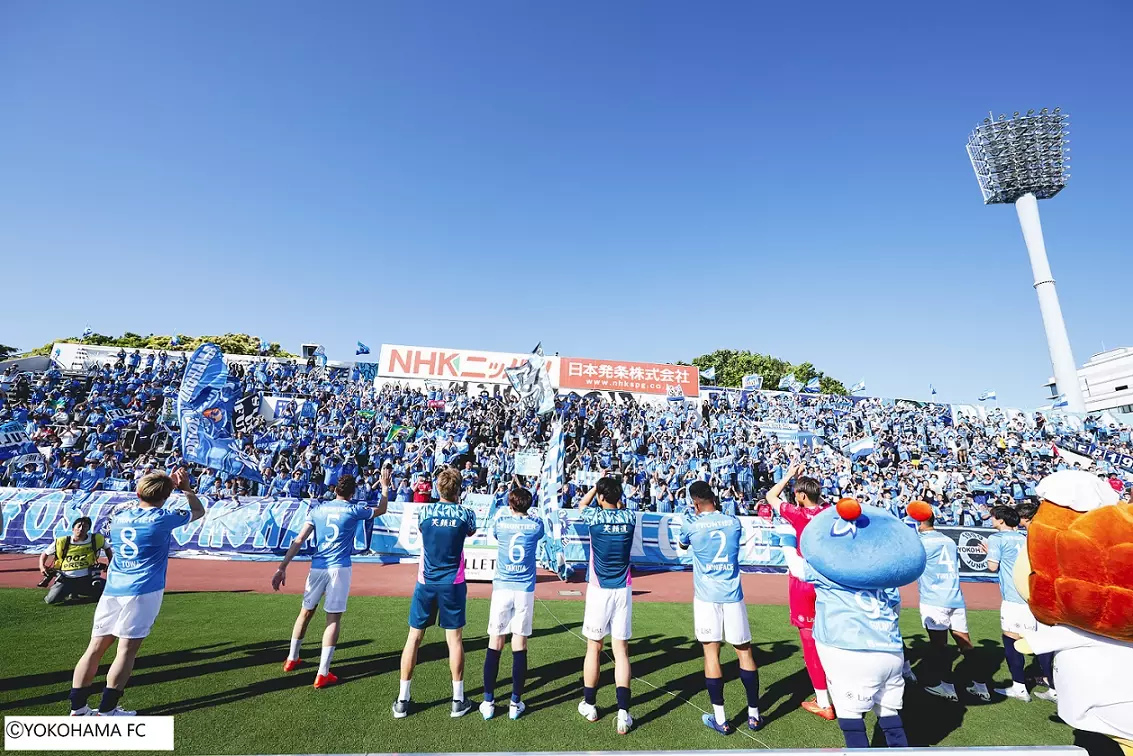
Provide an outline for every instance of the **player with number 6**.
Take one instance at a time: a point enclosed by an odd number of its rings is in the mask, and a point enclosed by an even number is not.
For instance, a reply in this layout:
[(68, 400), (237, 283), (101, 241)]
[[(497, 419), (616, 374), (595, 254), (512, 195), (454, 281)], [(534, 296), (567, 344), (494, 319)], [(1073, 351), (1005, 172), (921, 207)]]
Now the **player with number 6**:
[[(165, 586), (171, 531), (205, 516), (204, 506), (190, 489), (189, 477), (184, 469), (179, 469), (170, 476), (163, 473), (149, 473), (140, 479), (136, 491), (138, 502), (114, 514), (110, 524), (110, 541), (113, 545), (113, 555), (109, 568), (105, 589), (95, 611), (91, 641), (74, 671), (70, 696), (72, 716), (127, 716), (136, 714), (118, 706), (144, 638), (148, 636), (161, 606)], [(91, 710), (87, 702), (93, 690), (93, 681), (102, 657), (116, 639), (118, 643), (116, 657), (108, 673), (98, 710)], [(189, 510), (164, 509), (164, 505), (176, 487), (188, 500)]]
[(302, 642), (315, 610), (322, 599), (326, 616), (326, 627), (323, 634), (320, 663), (313, 687), (322, 689), (338, 681), (329, 670), (338, 639), (350, 589), (352, 568), (351, 553), (358, 523), (386, 513), (393, 469), (387, 464), (381, 472), (381, 497), (376, 508), (354, 504), (351, 500), (356, 490), (356, 479), (351, 475), (341, 475), (335, 487), (336, 499), (317, 505), (309, 511), (303, 526), (290, 546), (280, 566), (272, 577), (272, 588), (277, 591), (285, 583), (287, 567), (311, 535), (315, 535), (315, 551), (305, 586), (302, 607), (294, 625), (288, 657), (283, 666), (284, 671), (292, 671), (301, 665), (300, 652)]

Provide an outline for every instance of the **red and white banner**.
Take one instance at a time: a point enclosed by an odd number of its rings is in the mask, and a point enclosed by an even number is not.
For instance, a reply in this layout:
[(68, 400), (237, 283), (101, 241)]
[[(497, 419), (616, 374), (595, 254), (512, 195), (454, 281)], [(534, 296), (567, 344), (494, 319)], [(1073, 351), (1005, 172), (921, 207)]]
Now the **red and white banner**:
[[(529, 358), (531, 353), (501, 353), (478, 350), (454, 349), (383, 344), (380, 353), (378, 376), (385, 378), (430, 380), (437, 381), (463, 381), (494, 384), (510, 385), (504, 369), (524, 364)], [(559, 358), (547, 357), (547, 367), (553, 387), (558, 385)]]
[(686, 397), (697, 397), (699, 392), (699, 369), (693, 366), (680, 366), (661, 364), (565, 357), (560, 359), (558, 386), (563, 389), (589, 391), (618, 391), (666, 396), (669, 386), (678, 386)]

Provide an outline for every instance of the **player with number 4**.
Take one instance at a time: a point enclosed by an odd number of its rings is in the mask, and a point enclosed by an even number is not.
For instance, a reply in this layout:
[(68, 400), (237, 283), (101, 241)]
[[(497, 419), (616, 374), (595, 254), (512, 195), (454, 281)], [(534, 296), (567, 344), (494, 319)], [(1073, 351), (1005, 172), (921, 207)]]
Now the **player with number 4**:
[[(118, 706), (142, 642), (148, 635), (157, 617), (163, 598), (170, 544), (170, 534), (176, 528), (201, 518), (205, 513), (203, 505), (190, 489), (189, 478), (184, 469), (179, 469), (171, 476), (161, 473), (143, 475), (137, 486), (138, 503), (113, 514), (110, 525), (110, 541), (113, 545), (113, 554), (104, 591), (95, 611), (91, 641), (74, 671), (70, 696), (72, 716), (119, 716), (136, 714)], [(91, 710), (87, 704), (101, 658), (116, 639), (118, 643), (116, 657), (108, 673), (98, 711)], [(188, 499), (189, 511), (167, 509), (163, 506), (176, 487)]]
[(508, 495), (508, 511), (494, 519), (493, 534), (499, 544), (488, 626), (489, 642), (483, 671), (484, 699), (479, 708), (484, 720), (493, 718), (495, 711), (495, 686), (502, 651), (510, 633), (512, 652), (512, 691), (509, 709), (510, 720), (518, 719), (526, 708), (522, 700), (527, 668), (527, 640), (532, 631), (536, 576), (536, 547), (543, 538), (545, 530), (542, 520), (529, 515), (532, 499), (531, 492), (521, 488), (513, 488)]
[(272, 588), (277, 591), (285, 583), (287, 567), (311, 535), (315, 536), (315, 549), (305, 587), (301, 609), (293, 628), (289, 655), (283, 666), (285, 671), (292, 671), (301, 665), (300, 652), (302, 642), (315, 610), (322, 599), (326, 616), (326, 627), (323, 635), (320, 663), (314, 684), (314, 688), (323, 688), (337, 682), (337, 678), (329, 669), (338, 639), (350, 589), (352, 566), (351, 556), (357, 523), (386, 514), (392, 469), (387, 463), (381, 473), (381, 497), (376, 507), (353, 504), (351, 500), (356, 490), (356, 479), (350, 475), (341, 475), (335, 487), (336, 498), (312, 508), (272, 579)]

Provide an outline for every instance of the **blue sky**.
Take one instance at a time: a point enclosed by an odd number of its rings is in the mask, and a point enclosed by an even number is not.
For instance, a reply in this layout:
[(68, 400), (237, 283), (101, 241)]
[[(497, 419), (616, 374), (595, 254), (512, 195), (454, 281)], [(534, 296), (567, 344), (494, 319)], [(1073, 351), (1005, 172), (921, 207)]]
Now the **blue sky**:
[(332, 358), (352, 358), (354, 340), (524, 351), (538, 341), (563, 354), (648, 361), (686, 360), (717, 348), (745, 348), (815, 365), (850, 384), (865, 377), (871, 393), (926, 398), (930, 381), (945, 401), (967, 401), (993, 387), (1004, 404), (1035, 406), (1050, 368), (1026, 253), (1012, 207), (983, 207), (963, 148), (966, 135), (988, 113), (1058, 105), (1071, 114), (1073, 177), (1065, 193), (1041, 206), (1047, 245), (1078, 362), (1105, 347), (1133, 344), (1128, 290), (1133, 274), (1130, 126), (1133, 10), (1125, 3), (984, 3), (518, 2), (42, 2), (14, 0), (0, 4), (0, 243), (6, 307), (0, 342), (27, 348), (91, 327), (104, 334), (253, 332), (296, 350), (303, 341), (323, 342)]

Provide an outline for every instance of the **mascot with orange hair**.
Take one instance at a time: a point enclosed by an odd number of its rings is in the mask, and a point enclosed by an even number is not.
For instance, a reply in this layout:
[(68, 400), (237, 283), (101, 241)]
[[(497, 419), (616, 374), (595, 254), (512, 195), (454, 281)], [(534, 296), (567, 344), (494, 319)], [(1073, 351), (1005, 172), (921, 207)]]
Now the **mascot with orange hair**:
[[(1133, 503), (1121, 502), (1109, 484), (1086, 472), (1066, 470), (1045, 477), (1036, 489), (1042, 503), (1028, 530), (1026, 560), (1021, 556), (1014, 573), (1018, 587), (1039, 623), (1036, 630), (1022, 634), (1031, 653), (1054, 653), (1054, 686), (1058, 692), (1058, 716), (1076, 730), (1076, 742), (1094, 754), (1125, 752), (1125, 756), (1133, 756)], [(1112, 741), (1091, 736), (1087, 732), (1108, 736)]]

